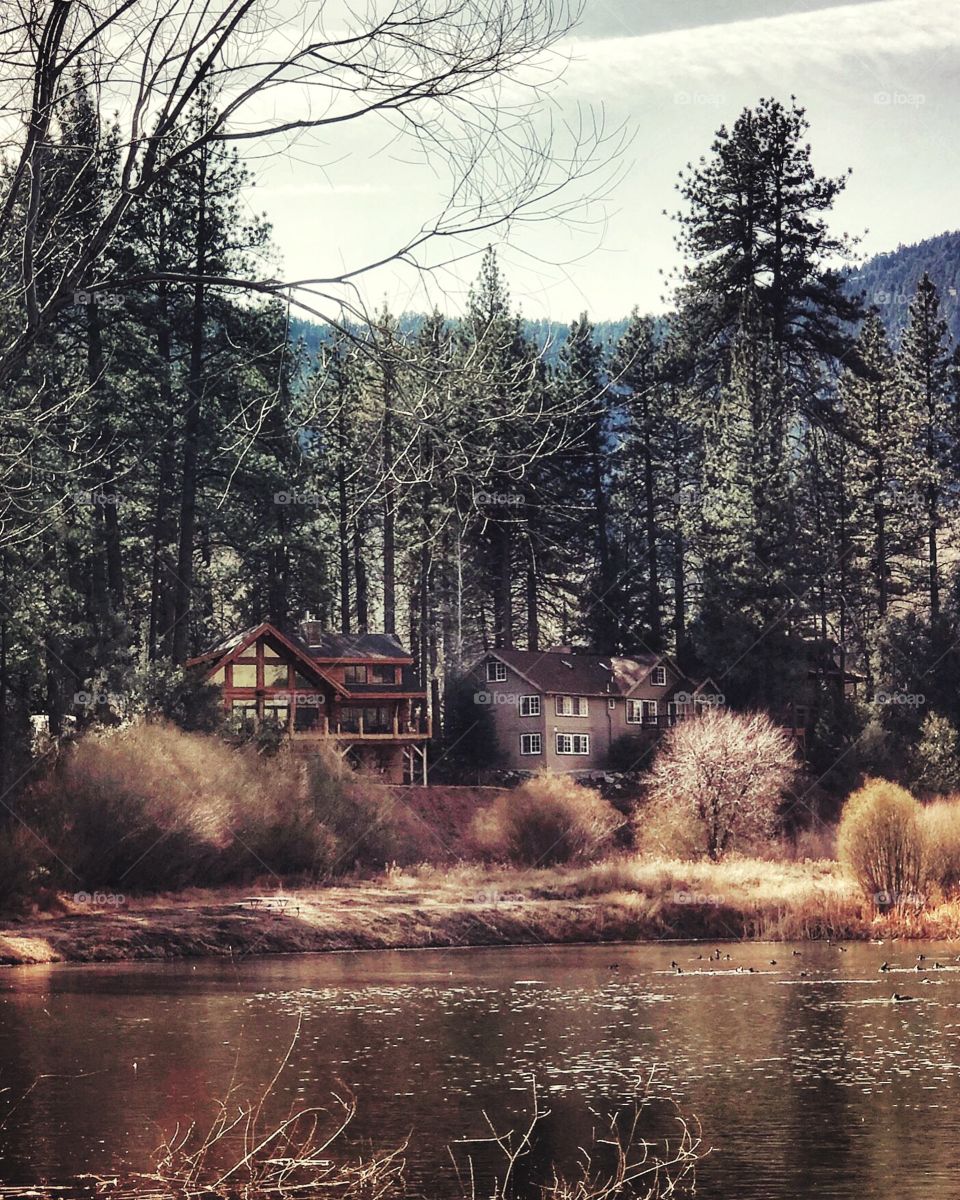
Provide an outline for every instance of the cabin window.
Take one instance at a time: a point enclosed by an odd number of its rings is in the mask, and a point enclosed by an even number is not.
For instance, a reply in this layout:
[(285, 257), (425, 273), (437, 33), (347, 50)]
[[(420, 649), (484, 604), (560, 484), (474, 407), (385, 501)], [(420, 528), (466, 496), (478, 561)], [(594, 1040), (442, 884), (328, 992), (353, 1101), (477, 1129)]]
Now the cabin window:
[(670, 701), (667, 705), (667, 719), (670, 726), (676, 725), (679, 721), (683, 720), (686, 715), (686, 705), (678, 702)]
[(585, 734), (556, 733), (556, 754), (561, 755), (572, 755), (585, 756), (590, 754), (590, 736)]
[[(536, 717), (541, 715), (541, 697), (538, 695), (524, 695), (519, 698), (519, 715), (522, 717)], [(540, 753), (539, 749), (536, 753)]]
[(540, 733), (520, 734), (520, 753), (524, 756), (538, 755), (542, 754), (542, 737)]
[(285, 727), (289, 721), (290, 707), (288, 701), (280, 701), (267, 699), (264, 703), (264, 722)]
[(392, 733), (392, 709), (390, 705), (365, 706), (363, 711), (364, 733)]
[(367, 681), (367, 667), (364, 665), (351, 664), (344, 667), (344, 681), (348, 684), (365, 684)]
[(589, 713), (589, 705), (588, 698), (583, 696), (563, 696), (557, 695), (555, 699), (555, 711), (557, 716), (580, 717), (587, 717)]
[(264, 666), (264, 686), (268, 688), (288, 687), (288, 667), (286, 663), (265, 661)]
[(626, 705), (626, 722), (632, 724), (638, 724), (642, 723), (642, 702), (635, 700), (627, 700)]
[(488, 682), (504, 682), (507, 678), (507, 669), (505, 664), (496, 660), (491, 660), (487, 662), (486, 677)]
[(232, 670), (232, 687), (254, 688), (257, 687), (257, 668), (255, 663), (248, 664), (234, 662)]
[(651, 671), (650, 680), (652, 686), (663, 687), (667, 685), (667, 674), (665, 666), (657, 666)]
[(397, 682), (396, 675), (396, 668), (392, 666), (375, 665), (370, 668), (370, 674), (371, 682), (379, 684), (387, 684), (392, 685)]
[(340, 731), (348, 733), (359, 733), (360, 719), (360, 710), (356, 708), (346, 707), (341, 710), (339, 718)]
[(641, 702), (642, 706), (643, 720), (644, 724), (651, 725), (656, 725), (658, 722), (658, 705), (656, 700), (645, 700)]
[(608, 709), (612, 710), (616, 708), (616, 700), (613, 696), (608, 699), (607, 705)]
[(316, 706), (304, 705), (298, 703), (295, 712), (294, 725), (295, 731), (303, 733), (320, 732), (322, 725), (320, 708)]
[(257, 711), (255, 702), (248, 700), (234, 700), (231, 705), (231, 714), (234, 723), (240, 731), (247, 732), (254, 730), (257, 722)]

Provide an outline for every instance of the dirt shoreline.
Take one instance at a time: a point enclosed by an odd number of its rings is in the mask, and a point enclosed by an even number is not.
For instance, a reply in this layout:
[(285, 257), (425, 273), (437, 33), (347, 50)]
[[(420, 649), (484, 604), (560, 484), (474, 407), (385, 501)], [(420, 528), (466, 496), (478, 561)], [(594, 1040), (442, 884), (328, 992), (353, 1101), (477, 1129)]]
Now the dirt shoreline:
[(0, 965), (171, 960), (207, 956), (238, 959), (258, 955), (337, 951), (685, 940), (860, 940), (898, 936), (942, 939), (960, 937), (960, 904), (954, 901), (926, 908), (922, 913), (877, 919), (835, 862), (776, 863), (745, 859), (713, 865), (621, 857), (594, 865), (536, 870), (467, 864), (396, 869), (374, 879), (342, 881), (333, 886), (281, 889), (261, 886), (259, 903), (239, 889), (201, 890), (151, 897), (114, 897), (99, 906), (90, 898), (60, 897), (51, 913), (0, 918)]

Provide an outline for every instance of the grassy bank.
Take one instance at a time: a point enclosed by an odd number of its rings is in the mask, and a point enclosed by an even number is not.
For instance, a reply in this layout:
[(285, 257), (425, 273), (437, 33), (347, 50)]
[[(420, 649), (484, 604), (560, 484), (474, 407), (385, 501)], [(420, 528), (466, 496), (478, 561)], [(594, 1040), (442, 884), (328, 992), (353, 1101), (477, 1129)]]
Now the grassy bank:
[(199, 889), (151, 898), (118, 898), (100, 905), (64, 897), (53, 913), (0, 920), (0, 963), (154, 960), (210, 955), (232, 957), (291, 952), (677, 939), (859, 939), (882, 936), (953, 937), (960, 935), (960, 903), (932, 906), (916, 917), (874, 919), (851, 881), (835, 862), (776, 863), (749, 859), (699, 864), (622, 856), (591, 866), (532, 869), (484, 867), (476, 864), (394, 870), (372, 879), (344, 881), (332, 887), (288, 890), (286, 906), (245, 903), (248, 893), (235, 888)]

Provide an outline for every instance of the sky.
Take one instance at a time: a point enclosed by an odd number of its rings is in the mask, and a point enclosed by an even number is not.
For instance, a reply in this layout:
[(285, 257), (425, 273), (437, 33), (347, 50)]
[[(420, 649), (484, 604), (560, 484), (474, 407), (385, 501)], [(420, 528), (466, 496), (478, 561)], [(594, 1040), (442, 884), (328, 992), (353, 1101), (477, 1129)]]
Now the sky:
[[(715, 130), (762, 96), (795, 97), (807, 109), (814, 166), (822, 175), (854, 171), (834, 211), (834, 227), (862, 238), (860, 252), (868, 255), (960, 227), (960, 0), (585, 0), (582, 22), (557, 48), (566, 66), (539, 119), (559, 127), (582, 112), (601, 113), (607, 130), (626, 126), (630, 141), (605, 182), (605, 194), (587, 204), (574, 220), (552, 220), (513, 227), (504, 242), (489, 234), (455, 250), (464, 260), (430, 275), (391, 265), (363, 277), (356, 296), (371, 309), (386, 301), (394, 311), (423, 311), (435, 305), (452, 315), (461, 309), (484, 242), (496, 241), (514, 304), (527, 316), (569, 321), (585, 310), (595, 319), (620, 317), (636, 306), (643, 312), (662, 312), (669, 302), (668, 274), (678, 265), (674, 222), (663, 212), (676, 210), (678, 170), (708, 151)], [(322, 276), (388, 252), (428, 220), (440, 201), (442, 181), (388, 139), (382, 128), (351, 135), (350, 147), (307, 147), (257, 163), (256, 206), (271, 217), (284, 279)]]

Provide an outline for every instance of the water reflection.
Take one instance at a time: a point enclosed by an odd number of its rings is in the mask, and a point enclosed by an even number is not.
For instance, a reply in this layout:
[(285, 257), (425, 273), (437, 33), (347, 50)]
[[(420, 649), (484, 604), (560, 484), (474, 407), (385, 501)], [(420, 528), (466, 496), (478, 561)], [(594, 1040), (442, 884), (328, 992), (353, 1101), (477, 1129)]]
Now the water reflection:
[[(653, 1071), (653, 1090), (699, 1116), (706, 1141), (716, 1148), (700, 1173), (700, 1196), (800, 1200), (810, 1197), (952, 1200), (960, 1150), (954, 1092), (960, 1072), (960, 971), (913, 972), (917, 946), (850, 946), (845, 954), (828, 945), (732, 947), (730, 962), (706, 962), (700, 947), (645, 946), (337, 955), (264, 960), (233, 967), (220, 963), (17, 970), (0, 975), (0, 1111), (3, 1180), (24, 1183), (147, 1164), (161, 1134), (188, 1120), (208, 1121), (233, 1080), (248, 1093), (268, 1080), (300, 1020), (301, 1036), (272, 1103), (281, 1115), (294, 1100), (325, 1104), (332, 1092), (353, 1091), (361, 1108), (355, 1136), (383, 1145), (411, 1136), (414, 1179), (433, 1198), (457, 1192), (447, 1144), (488, 1134), (482, 1111), (506, 1124), (522, 1119), (534, 1077), (550, 1114), (523, 1169), (531, 1182), (588, 1136), (606, 1111)], [(476, 1146), (457, 1150), (490, 1166), (490, 1149)], [(957, 948), (940, 946), (940, 961), (953, 963)], [(671, 1110), (662, 1106), (654, 1120), (667, 1129)], [(894, 989), (914, 997), (913, 1003), (891, 1003)], [(903, 970), (879, 973), (884, 958)]]

